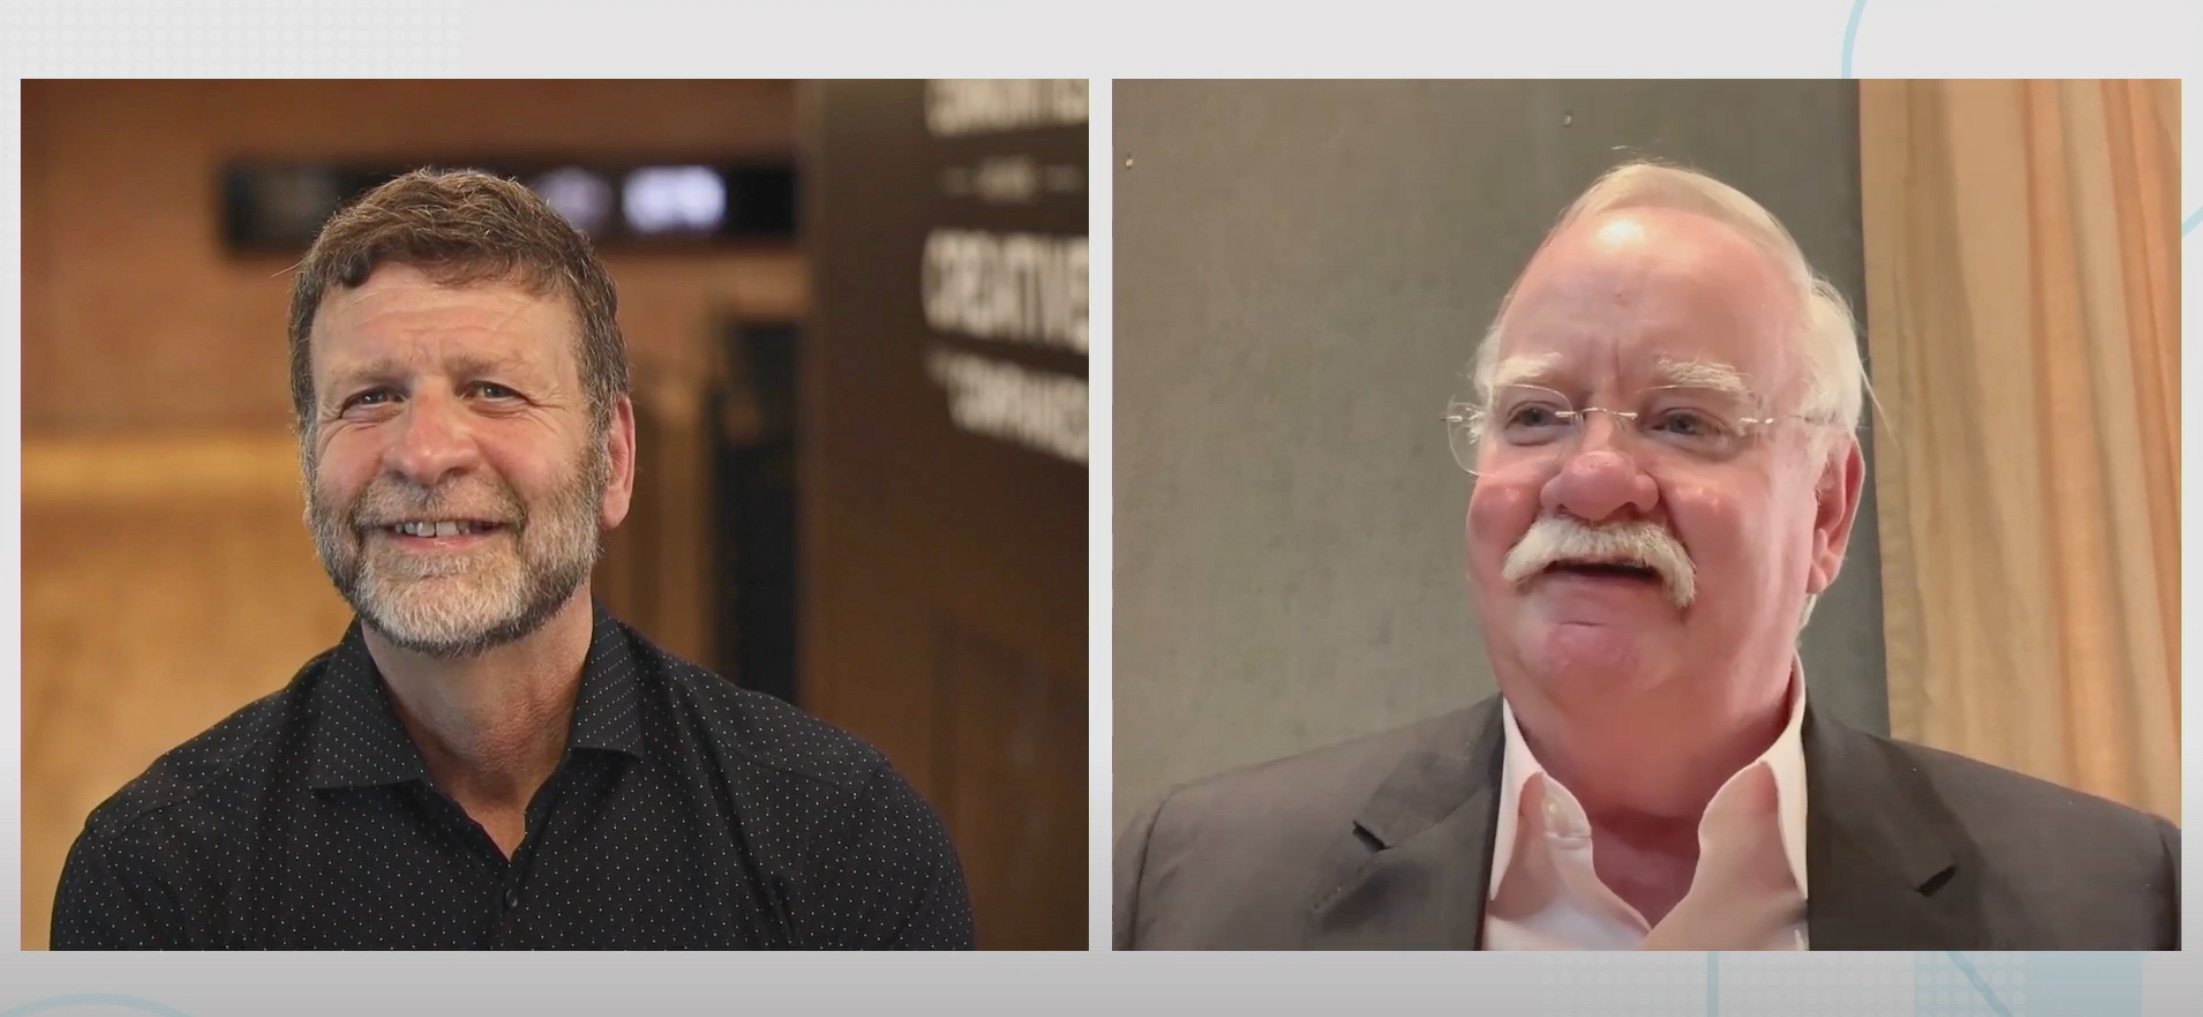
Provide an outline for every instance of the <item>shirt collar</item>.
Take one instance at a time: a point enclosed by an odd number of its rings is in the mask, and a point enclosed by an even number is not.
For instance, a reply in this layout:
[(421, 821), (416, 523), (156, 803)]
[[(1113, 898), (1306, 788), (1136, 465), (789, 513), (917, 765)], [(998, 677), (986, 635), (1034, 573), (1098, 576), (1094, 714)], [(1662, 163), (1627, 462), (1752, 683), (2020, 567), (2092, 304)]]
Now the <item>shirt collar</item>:
[(600, 605), (593, 605), (593, 633), (569, 735), (570, 747), (616, 751), (639, 758), (644, 754), (641, 720), (642, 691), (636, 673), (639, 662), (631, 632)]
[[(1806, 691), (1801, 662), (1793, 662), (1786, 728), (1761, 755), (1738, 771), (1739, 775), (1764, 765), (1773, 779), (1780, 836), (1786, 858), (1802, 898), (1808, 896), (1805, 836), (1807, 805), (1802, 730)], [(1533, 776), (1550, 779), (1521, 734), (1511, 706), (1502, 699), (1505, 750), (1488, 897), (1497, 895), (1513, 858), (1523, 790)], [(1720, 790), (1727, 791), (1736, 778), (1733, 774)]]
[[(307, 736), (306, 786), (316, 789), (382, 786), (430, 779), (424, 760), (394, 710), (382, 678), (364, 642), (362, 622), (355, 618), (339, 645), (326, 656), (320, 679), (306, 698), (311, 720)], [(642, 698), (636, 673), (636, 658), (627, 630), (600, 605), (592, 605), (593, 630), (568, 735), (568, 748), (615, 751), (641, 757), (643, 742), (639, 721)]]

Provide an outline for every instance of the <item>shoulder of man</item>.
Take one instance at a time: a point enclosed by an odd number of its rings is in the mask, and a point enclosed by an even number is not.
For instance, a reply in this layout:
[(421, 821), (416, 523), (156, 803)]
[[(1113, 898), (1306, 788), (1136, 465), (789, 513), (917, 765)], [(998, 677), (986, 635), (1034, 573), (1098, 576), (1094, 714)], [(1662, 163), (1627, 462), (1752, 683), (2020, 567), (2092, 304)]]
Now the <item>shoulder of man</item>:
[(1933, 790), (1961, 827), (1976, 834), (2010, 830), (2017, 837), (2069, 842), (2098, 852), (2109, 841), (2156, 853), (2161, 834), (2178, 829), (2164, 818), (2106, 798), (1941, 749), (1856, 731)]
[(91, 812), (69, 852), (56, 894), (52, 931), (54, 949), (213, 946), (221, 932), (202, 910), (207, 901), (218, 900), (251, 856), (248, 843), (257, 798), (287, 769), (281, 754), (304, 719), (300, 705), (329, 658), (327, 653), (307, 663), (286, 687), (253, 702), (166, 753)]
[(1480, 708), (1471, 707), (1392, 729), (1218, 774), (1176, 787), (1154, 808), (1156, 833), (1192, 841), (1249, 837), (1270, 843), (1283, 839), (1336, 838), (1350, 831), (1354, 818), (1388, 776), (1419, 753), (1456, 749), (1466, 744)]
[(1292, 947), (1294, 943), (1269, 937), (1299, 934), (1308, 915), (1367, 854), (1355, 839), (1355, 820), (1391, 774), (1424, 755), (1463, 750), (1497, 706), (1496, 699), (1395, 729), (1212, 776), (1175, 788), (1136, 817), (1119, 836), (1114, 859), (1116, 937), (1119, 946), (1255, 948)]
[(222, 810), (244, 808), (249, 804), (237, 795), (239, 790), (259, 787), (273, 777), (277, 757), (304, 718), (301, 709), (307, 690), (320, 676), (333, 650), (310, 659), (285, 686), (246, 705), (157, 758), (148, 768), (96, 807), (86, 819), (84, 838), (108, 842), (125, 836), (180, 804)]
[[(1996, 932), (2029, 949), (2177, 949), (2179, 930), (2179, 828), (2167, 819), (2121, 803), (1943, 750), (1860, 732), (1852, 732), (1935, 804), (1950, 827), (1941, 833), (1958, 861), (1959, 878), (1978, 888), (1993, 913)], [(1884, 812), (1892, 802), (1866, 806)]]
[(620, 621), (617, 630), (627, 638), (647, 693), (673, 709), (676, 722), (691, 726), (691, 734), (710, 746), (720, 765), (748, 766), (825, 789), (854, 794), (870, 786), (881, 769), (892, 769), (885, 755), (865, 740), (776, 697), (739, 686), (734, 680), (666, 651), (630, 625)]
[(676, 723), (691, 725), (719, 770), (715, 775), (731, 820), (749, 831), (745, 841), (765, 867), (791, 874), (789, 911), (805, 917), (794, 932), (802, 945), (844, 949), (898, 948), (969, 949), (973, 941), (970, 905), (959, 860), (939, 812), (898, 773), (884, 754), (858, 737), (774, 697), (743, 688), (716, 673), (668, 653), (622, 623), (647, 689), (673, 709)]

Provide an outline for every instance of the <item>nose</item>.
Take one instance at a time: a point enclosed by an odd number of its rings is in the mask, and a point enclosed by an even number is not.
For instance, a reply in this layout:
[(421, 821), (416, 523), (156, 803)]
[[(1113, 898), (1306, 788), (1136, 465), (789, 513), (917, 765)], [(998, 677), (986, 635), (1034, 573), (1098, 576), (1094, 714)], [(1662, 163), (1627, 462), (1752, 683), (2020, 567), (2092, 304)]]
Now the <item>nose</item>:
[(1618, 421), (1603, 412), (1584, 421), (1578, 436), (1580, 444), (1565, 454), (1559, 470), (1541, 492), (1541, 504), (1547, 513), (1563, 512), (1594, 525), (1632, 512), (1639, 517), (1650, 516), (1658, 506), (1658, 486), (1632, 457), (1613, 445)]
[(433, 488), (452, 475), (472, 469), (478, 463), (478, 452), (460, 407), (451, 400), (432, 394), (418, 393), (409, 399), (386, 451), (385, 460), (388, 470), (419, 488)]

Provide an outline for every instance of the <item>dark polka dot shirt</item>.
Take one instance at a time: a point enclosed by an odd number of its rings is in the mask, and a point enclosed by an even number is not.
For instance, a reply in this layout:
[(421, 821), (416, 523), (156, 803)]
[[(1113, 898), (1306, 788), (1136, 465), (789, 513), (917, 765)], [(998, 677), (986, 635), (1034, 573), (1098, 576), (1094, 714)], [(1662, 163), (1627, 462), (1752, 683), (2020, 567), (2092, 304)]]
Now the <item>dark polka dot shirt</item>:
[(528, 806), (524, 839), (509, 862), (483, 830), (433, 785), (422, 758), (394, 713), (356, 620), (340, 646), (307, 664), (286, 688), (250, 705), (164, 756), (92, 813), (67, 859), (53, 918), (55, 949), (685, 949), (971, 949), (974, 935), (962, 869), (938, 816), (874, 749), (842, 731), (667, 654), (599, 608), (562, 765)]

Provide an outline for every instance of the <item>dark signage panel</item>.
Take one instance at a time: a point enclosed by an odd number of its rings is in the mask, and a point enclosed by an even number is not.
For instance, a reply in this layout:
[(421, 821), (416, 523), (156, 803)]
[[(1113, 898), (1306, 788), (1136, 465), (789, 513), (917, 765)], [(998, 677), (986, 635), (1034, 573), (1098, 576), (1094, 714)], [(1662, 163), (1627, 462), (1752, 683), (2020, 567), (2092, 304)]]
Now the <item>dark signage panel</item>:
[(812, 86), (804, 164), (804, 245), (814, 270), (813, 316), (803, 355), (803, 704), (884, 749), (943, 813), (968, 870), (982, 948), (1083, 949), (1086, 943), (1087, 767), (1087, 142), (1085, 81), (1057, 82), (832, 82)]

